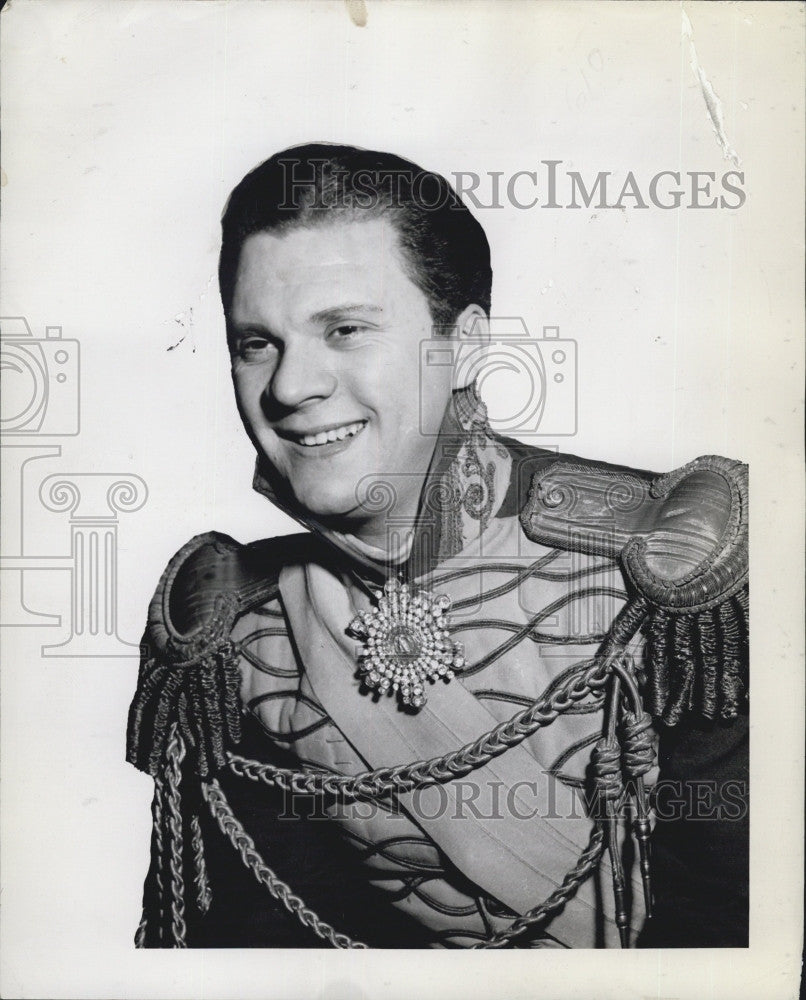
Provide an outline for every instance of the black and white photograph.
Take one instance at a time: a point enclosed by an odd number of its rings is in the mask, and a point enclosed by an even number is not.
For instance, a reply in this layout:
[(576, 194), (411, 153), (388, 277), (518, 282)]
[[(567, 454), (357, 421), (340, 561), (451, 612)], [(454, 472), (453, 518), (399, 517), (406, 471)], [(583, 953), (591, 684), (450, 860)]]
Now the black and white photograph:
[(797, 997), (803, 925), (803, 5), (798, 3), (556, 2), (552, 0), (11, 0), (0, 13), (2, 133), (0, 333), (2, 337), (2, 903), (0, 986), (4, 996), (261, 998), (488, 997)]

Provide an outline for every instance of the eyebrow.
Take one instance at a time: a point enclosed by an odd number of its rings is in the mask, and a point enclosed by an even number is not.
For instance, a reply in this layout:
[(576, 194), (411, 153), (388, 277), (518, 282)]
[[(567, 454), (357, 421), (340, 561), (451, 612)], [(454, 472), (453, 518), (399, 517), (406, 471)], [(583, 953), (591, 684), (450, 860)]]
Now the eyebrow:
[(380, 314), (384, 311), (380, 306), (362, 303), (349, 303), (325, 309), (310, 315), (309, 320), (314, 323), (326, 323), (331, 322), (352, 314), (371, 314), (376, 315)]

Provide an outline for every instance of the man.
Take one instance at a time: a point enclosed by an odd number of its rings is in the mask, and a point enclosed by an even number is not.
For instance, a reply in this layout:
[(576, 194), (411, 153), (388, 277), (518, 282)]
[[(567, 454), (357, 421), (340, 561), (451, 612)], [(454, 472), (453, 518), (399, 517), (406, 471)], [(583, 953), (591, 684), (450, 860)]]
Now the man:
[(488, 332), (491, 283), (489, 248), (482, 228), (443, 178), (388, 154), (317, 143), (276, 154), (242, 180), (225, 208), (219, 275), (238, 408), (258, 455), (254, 487), (306, 527), (303, 534), (241, 546), (220, 534), (197, 536), (171, 560), (151, 605), (140, 681), (130, 714), (128, 760), (156, 777), (152, 855), (137, 943), (148, 946), (582, 947), (746, 944), (746, 811), (747, 521), (745, 471), (739, 463), (710, 456), (665, 477), (546, 453), (494, 435), (461, 355)]

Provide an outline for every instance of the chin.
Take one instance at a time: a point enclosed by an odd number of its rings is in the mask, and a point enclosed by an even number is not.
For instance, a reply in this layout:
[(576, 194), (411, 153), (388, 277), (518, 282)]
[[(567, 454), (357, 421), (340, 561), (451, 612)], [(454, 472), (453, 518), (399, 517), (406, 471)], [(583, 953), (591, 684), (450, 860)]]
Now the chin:
[(295, 504), (301, 511), (317, 519), (330, 520), (346, 519), (355, 514), (356, 499), (352, 490), (349, 495), (328, 493), (324, 495), (320, 493), (304, 494), (296, 497)]

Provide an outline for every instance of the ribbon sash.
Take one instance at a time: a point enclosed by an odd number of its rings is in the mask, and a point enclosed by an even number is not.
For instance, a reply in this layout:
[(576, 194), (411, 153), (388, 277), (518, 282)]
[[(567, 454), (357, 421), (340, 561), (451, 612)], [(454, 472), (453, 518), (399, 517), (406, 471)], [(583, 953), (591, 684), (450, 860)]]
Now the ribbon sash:
[[(523, 743), (511, 748), (465, 777), (399, 796), (402, 807), (464, 875), (516, 912), (525, 913), (553, 892), (576, 863), (592, 829), (572, 791), (547, 774), (548, 768)], [(279, 583), (288, 619), (308, 680), (324, 710), (371, 769), (439, 757), (471, 743), (499, 723), (457, 678), (449, 684), (429, 685), (427, 704), (415, 715), (400, 711), (396, 699), (384, 695), (375, 700), (360, 691), (356, 659), (357, 643), (344, 632), (357, 610), (343, 581), (325, 565), (312, 563), (284, 567)], [(577, 946), (595, 946), (594, 927), (609, 940), (614, 929), (609, 889), (599, 892), (593, 879), (580, 888), (575, 899), (551, 925), (552, 934), (566, 936)]]

